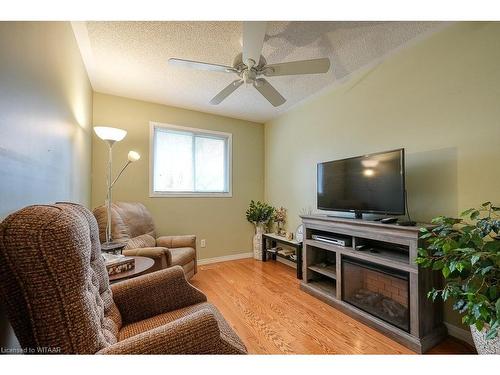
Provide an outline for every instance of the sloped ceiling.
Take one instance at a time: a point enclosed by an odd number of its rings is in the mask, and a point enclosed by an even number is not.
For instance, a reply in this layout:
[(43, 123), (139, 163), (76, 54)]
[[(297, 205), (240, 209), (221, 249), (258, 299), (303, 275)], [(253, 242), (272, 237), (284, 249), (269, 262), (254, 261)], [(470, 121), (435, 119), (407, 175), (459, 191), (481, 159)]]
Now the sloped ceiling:
[(381, 60), (387, 55), (444, 27), (447, 23), (437, 22), (269, 22), (262, 55), (271, 63), (326, 57), (331, 59), (331, 70), (325, 74), (279, 77), (272, 77), (268, 79), (288, 101), (276, 109), (252, 87), (241, 87), (218, 106), (209, 105), (210, 99), (237, 77), (232, 74), (192, 70), (168, 65), (167, 60), (172, 57), (229, 65), (241, 50), (242, 22), (108, 22), (99, 21), (95, 22), (72, 23), (93, 87), (95, 91), (258, 122), (265, 122), (276, 117), (307, 98), (345, 78), (357, 70)]

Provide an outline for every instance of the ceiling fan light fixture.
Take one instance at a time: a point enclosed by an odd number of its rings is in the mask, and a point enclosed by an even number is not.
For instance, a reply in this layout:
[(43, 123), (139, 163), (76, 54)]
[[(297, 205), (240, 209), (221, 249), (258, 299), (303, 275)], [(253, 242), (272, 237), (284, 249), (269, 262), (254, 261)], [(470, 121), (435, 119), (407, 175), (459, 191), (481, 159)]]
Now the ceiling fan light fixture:
[(247, 60), (245, 64), (247, 65), (248, 69), (252, 69), (256, 64), (256, 62), (252, 59), (247, 59)]

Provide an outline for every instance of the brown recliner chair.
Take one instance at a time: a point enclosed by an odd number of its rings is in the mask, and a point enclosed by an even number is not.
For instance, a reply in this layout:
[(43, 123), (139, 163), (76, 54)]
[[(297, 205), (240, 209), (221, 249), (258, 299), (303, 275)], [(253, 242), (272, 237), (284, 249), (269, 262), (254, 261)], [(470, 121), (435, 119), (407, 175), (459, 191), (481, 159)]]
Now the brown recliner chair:
[(6, 308), (7, 314), (21, 345), (27, 353), (128, 354), (238, 354), (246, 353), (246, 348), (215, 307), (207, 302), (204, 294), (187, 282), (181, 267), (176, 266), (121, 282), (110, 287), (107, 273), (101, 255), (97, 223), (92, 213), (82, 206), (68, 203), (46, 206), (29, 206), (7, 217), (0, 225), (0, 301)]
[[(112, 227), (112, 238), (114, 242), (126, 242), (126, 247), (122, 254), (132, 256), (143, 256), (151, 258), (155, 261), (152, 271), (158, 270), (178, 265), (182, 267), (188, 279), (194, 276), (197, 271), (196, 254), (196, 238), (194, 235), (172, 236), (163, 236), (156, 238), (155, 226), (151, 215), (145, 206), (141, 203), (121, 202), (112, 203), (111, 213)], [(101, 206), (93, 210), (99, 226), (101, 242), (105, 242), (105, 234), (107, 218), (106, 206)]]

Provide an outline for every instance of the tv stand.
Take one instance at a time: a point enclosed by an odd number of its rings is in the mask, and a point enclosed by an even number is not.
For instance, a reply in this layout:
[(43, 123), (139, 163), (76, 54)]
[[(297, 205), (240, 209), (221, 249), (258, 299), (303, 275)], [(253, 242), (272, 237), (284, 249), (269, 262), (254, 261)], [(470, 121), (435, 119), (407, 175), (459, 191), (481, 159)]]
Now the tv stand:
[[(301, 289), (347, 314), (380, 331), (389, 337), (419, 353), (423, 353), (441, 341), (447, 334), (442, 318), (442, 304), (436, 300), (436, 304), (427, 298), (427, 292), (433, 287), (439, 288), (441, 281), (440, 273), (427, 269), (421, 269), (415, 262), (418, 247), (422, 245), (419, 238), (419, 229), (425, 225), (418, 225), (414, 227), (348, 218), (330, 217), (326, 215), (302, 215), (304, 229), (303, 254), (303, 279), (301, 283)], [(313, 239), (313, 235), (350, 237), (349, 246), (341, 246)]]

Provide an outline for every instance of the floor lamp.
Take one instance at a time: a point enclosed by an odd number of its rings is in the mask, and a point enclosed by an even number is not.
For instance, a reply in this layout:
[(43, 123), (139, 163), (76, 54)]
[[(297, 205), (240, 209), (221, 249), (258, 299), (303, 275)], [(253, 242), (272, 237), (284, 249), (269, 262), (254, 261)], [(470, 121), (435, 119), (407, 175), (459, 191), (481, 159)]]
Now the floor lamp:
[(95, 126), (94, 130), (97, 136), (108, 144), (108, 157), (107, 180), (107, 195), (105, 205), (106, 203), (107, 216), (106, 233), (106, 241), (104, 245), (112, 245), (112, 228), (111, 215), (112, 193), (112, 188), (129, 164), (140, 159), (140, 154), (134, 151), (130, 151), (128, 154), (128, 161), (122, 168), (115, 179), (112, 181), (112, 148), (115, 142), (123, 140), (127, 133), (125, 130), (121, 129), (103, 126)]

